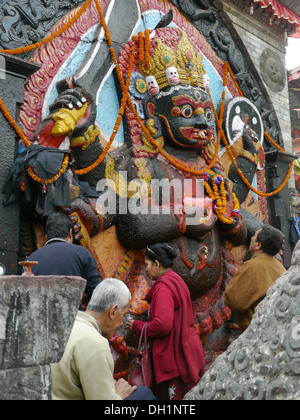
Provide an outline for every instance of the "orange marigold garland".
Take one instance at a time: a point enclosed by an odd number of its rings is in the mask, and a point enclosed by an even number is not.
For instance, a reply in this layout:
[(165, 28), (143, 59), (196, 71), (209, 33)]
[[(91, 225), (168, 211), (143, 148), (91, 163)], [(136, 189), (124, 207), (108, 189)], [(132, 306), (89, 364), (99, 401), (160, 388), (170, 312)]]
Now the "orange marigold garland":
[(64, 158), (62, 166), (60, 170), (55, 176), (50, 179), (42, 179), (35, 173), (33, 168), (30, 166), (28, 166), (28, 173), (33, 180), (42, 184), (45, 186), (46, 185), (54, 182), (66, 171), (69, 161), (69, 156), (67, 153)]
[(223, 223), (230, 224), (235, 223), (240, 211), (239, 201), (234, 193), (232, 193), (234, 208), (232, 213), (231, 218), (226, 218), (224, 215), (227, 209), (227, 198), (224, 178), (219, 175), (215, 175), (212, 180), (212, 184), (213, 188), (209, 185), (208, 180), (208, 173), (204, 173), (203, 177), (204, 181), (204, 185), (207, 193), (212, 200), (214, 206), (213, 208), (218, 217)]
[[(221, 108), (220, 119), (214, 109), (218, 130), (218, 136), (215, 155), (209, 166), (201, 171), (192, 170), (180, 164), (162, 149), (151, 135), (139, 117), (128, 93), (131, 73), (132, 69), (128, 73), (125, 86), (121, 70), (118, 65), (117, 58), (112, 43), (109, 31), (104, 18), (99, 0), (94, 0), (100, 19), (100, 21), (104, 29), (110, 50), (116, 69), (118, 77), (123, 93), (123, 97), (118, 118), (115, 125), (111, 139), (95, 163), (88, 168), (76, 172), (77, 174), (86, 173), (92, 170), (103, 160), (109, 149), (118, 131), (127, 101), (131, 109), (140, 125), (143, 132), (152, 145), (176, 168), (191, 175), (200, 176), (206, 172), (215, 175), (210, 170), (213, 166), (218, 156), (221, 138), (222, 138), (232, 161), (244, 183), (248, 186), (250, 190), (261, 196), (268, 197), (275, 195), (283, 189), (289, 180), (293, 167), (293, 163), (291, 164), (287, 175), (283, 183), (278, 189), (271, 193), (266, 194), (258, 191), (252, 187), (239, 168), (235, 159), (231, 151), (222, 127), (224, 104), (221, 104)], [(60, 29), (42, 41), (23, 48), (18, 48), (14, 50), (0, 50), (8, 54), (20, 54), (40, 47), (48, 42), (59, 36), (73, 25), (89, 6), (93, 0), (87, 0), (85, 3), (70, 21)], [(145, 30), (145, 46), (142, 32), (138, 34), (139, 46), (139, 57), (140, 61), (145, 60), (147, 66), (150, 60), (150, 30)], [(27, 147), (31, 144), (27, 139), (9, 114), (1, 99), (0, 100), (0, 107), (4, 115), (21, 138)], [(223, 83), (224, 89), (227, 84), (227, 74), (229, 72), (241, 96), (243, 95), (233, 74), (228, 62), (225, 62)], [(263, 132), (267, 138), (278, 150), (285, 151), (274, 142), (266, 132)], [(225, 88), (222, 93), (222, 99), (225, 99)], [(43, 181), (51, 181), (49, 180), (40, 180)]]
[(17, 124), (11, 116), (9, 112), (5, 106), (1, 98), (0, 99), (0, 108), (3, 113), (5, 117), (24, 143), (26, 147), (29, 147), (31, 144), (25, 136), (21, 129), (19, 128)]
[(139, 61), (142, 63), (144, 60), (144, 34), (141, 32), (138, 33), (139, 49)]
[(149, 68), (150, 60), (150, 30), (146, 29), (145, 32), (145, 69), (147, 69)]
[(5, 54), (15, 55), (25, 53), (33, 50), (39, 48), (45, 44), (50, 42), (57, 37), (60, 36), (74, 24), (86, 10), (92, 2), (94, 0), (87, 0), (85, 4), (84, 4), (70, 21), (60, 29), (58, 30), (53, 34), (41, 41), (31, 45), (20, 48), (14, 49), (15, 50), (8, 49), (4, 50), (0, 49), (0, 52), (7, 53)]
[[(246, 178), (239, 167), (233, 154), (231, 150), (224, 132), (222, 126), (222, 120), (218, 116), (215, 110), (214, 110), (216, 122), (218, 127), (219, 132), (221, 133), (222, 139), (224, 143), (231, 160), (236, 169), (238, 174), (243, 181), (251, 191), (260, 196), (265, 197), (271, 197), (279, 193), (286, 185), (290, 178), (293, 168), (293, 161), (291, 164), (288, 172), (281, 186), (274, 191), (269, 193), (263, 193), (255, 189)], [(236, 79), (235, 79), (229, 64), (230, 63), (226, 62), (224, 68), (225, 66), (225, 73), (229, 72), (238, 87)], [(265, 135), (278, 150), (285, 151), (281, 147), (274, 142), (266, 132), (264, 132)], [(221, 106), (224, 105), (222, 102)]]

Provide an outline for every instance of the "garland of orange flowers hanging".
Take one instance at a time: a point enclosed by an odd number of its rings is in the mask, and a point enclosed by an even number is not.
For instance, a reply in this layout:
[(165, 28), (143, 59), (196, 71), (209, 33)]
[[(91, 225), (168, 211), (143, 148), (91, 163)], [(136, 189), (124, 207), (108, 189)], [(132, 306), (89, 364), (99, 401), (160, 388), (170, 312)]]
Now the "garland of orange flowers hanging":
[(142, 62), (143, 62), (145, 57), (144, 54), (144, 34), (141, 32), (139, 32), (138, 35), (139, 54), (139, 61)]
[(31, 166), (28, 166), (28, 173), (33, 180), (40, 183), (44, 186), (51, 183), (55, 182), (66, 170), (69, 162), (69, 156), (67, 153), (64, 158), (62, 166), (60, 170), (55, 176), (50, 179), (41, 179), (35, 172)]
[(119, 110), (119, 114), (114, 127), (113, 132), (109, 141), (101, 154), (95, 162), (87, 168), (75, 171), (77, 175), (82, 175), (88, 173), (94, 169), (103, 161), (107, 154), (113, 142), (121, 124), (123, 116), (125, 111), (125, 107), (129, 96), (129, 90), (132, 72), (134, 58), (135, 50), (134, 48), (131, 48), (131, 52), (129, 62), (128, 72), (127, 76), (126, 83), (123, 89), (123, 95), (120, 108)]
[(147, 29), (145, 31), (145, 69), (148, 69), (150, 64), (150, 31), (151, 30)]
[(204, 180), (204, 185), (207, 192), (209, 196), (212, 200), (214, 204), (214, 210), (218, 217), (223, 223), (227, 224), (231, 224), (236, 222), (236, 218), (240, 213), (240, 207), (239, 202), (235, 194), (232, 193), (234, 208), (231, 219), (225, 217), (224, 215), (226, 211), (227, 207), (227, 197), (224, 178), (219, 175), (215, 175), (212, 180), (213, 190), (208, 182), (208, 176), (206, 173), (203, 178)]
[[(210, 171), (217, 159), (219, 151), (221, 138), (222, 138), (231, 159), (239, 175), (250, 190), (261, 196), (268, 197), (275, 195), (284, 188), (290, 177), (293, 167), (293, 163), (291, 164), (287, 175), (283, 183), (278, 189), (271, 193), (265, 194), (254, 189), (245, 177), (239, 167), (231, 151), (222, 127), (224, 108), (224, 103), (222, 102), (221, 107), (220, 118), (214, 109), (218, 130), (218, 135), (215, 155), (207, 168), (200, 171), (193, 170), (182, 165), (164, 151), (157, 143), (139, 117), (129, 95), (129, 89), (132, 67), (128, 73), (125, 85), (123, 78), (122, 73), (118, 65), (117, 58), (113, 46), (108, 28), (105, 20), (99, 0), (94, 0), (100, 19), (100, 21), (104, 29), (112, 57), (115, 65), (118, 78), (122, 89), (123, 95), (119, 115), (117, 120), (110, 140), (103, 152), (95, 162), (89, 167), (75, 172), (80, 175), (91, 171), (102, 162), (109, 150), (121, 123), (127, 101), (131, 110), (134, 114), (143, 132), (149, 141), (173, 166), (182, 171), (199, 177), (205, 173), (216, 174)], [(55, 38), (59, 36), (73, 25), (85, 11), (89, 6), (93, 0), (88, 0), (80, 9), (70, 21), (59, 30), (42, 41), (23, 48), (18, 48), (14, 50), (0, 50), (8, 54), (19, 54), (30, 51), (52, 41)], [(149, 36), (150, 31), (146, 29), (145, 34), (145, 48), (143, 34), (139, 33), (139, 55), (140, 60), (144, 59), (149, 66), (150, 54), (149, 55), (150, 44)], [(1, 99), (0, 107), (5, 116), (21, 138), (27, 147), (31, 144), (26, 138), (8, 112)], [(228, 61), (224, 66), (224, 74), (223, 83), (224, 89), (227, 84), (227, 74), (229, 72), (241, 96), (243, 95), (233, 74)], [(266, 138), (277, 148), (282, 151), (285, 151), (274, 142), (265, 131)], [(222, 94), (222, 99), (225, 100), (225, 88)], [(133, 64), (133, 58), (134, 54), (132, 51), (131, 58)], [(51, 180), (41, 180), (45, 182)]]
[(24, 143), (26, 147), (29, 147), (31, 144), (26, 137), (22, 131), (18, 126), (17, 124), (11, 116), (9, 112), (5, 106), (1, 98), (0, 99), (0, 108), (4, 115), (7, 120), (17, 133)]
[(53, 34), (41, 41), (31, 45), (20, 48), (17, 48), (13, 50), (9, 49), (4, 50), (0, 49), (0, 53), (1, 52), (11, 55), (16, 55), (28, 52), (41, 47), (45, 44), (50, 42), (57, 37), (60, 36), (72, 26), (80, 17), (86, 10), (92, 2), (94, 0), (87, 0), (85, 4), (84, 4), (70, 21), (60, 29), (58, 30)]
[(145, 36), (144, 38), (144, 33), (140, 32), (139, 31), (138, 36), (132, 36), (132, 40), (134, 41), (138, 41), (139, 49), (139, 62), (141, 63), (145, 62), (145, 69), (148, 69), (150, 62), (150, 30), (146, 28), (145, 32)]

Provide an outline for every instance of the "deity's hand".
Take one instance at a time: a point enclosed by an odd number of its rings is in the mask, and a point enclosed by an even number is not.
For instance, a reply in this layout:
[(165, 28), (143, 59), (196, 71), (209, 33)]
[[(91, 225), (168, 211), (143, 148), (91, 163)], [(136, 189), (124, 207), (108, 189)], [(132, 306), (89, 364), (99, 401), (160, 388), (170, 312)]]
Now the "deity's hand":
[(59, 93), (58, 97), (49, 107), (50, 113), (45, 120), (44, 119), (36, 133), (35, 137), (39, 144), (50, 147), (59, 147), (67, 135), (68, 136), (74, 138), (84, 136), (90, 127), (94, 125), (96, 116), (96, 109), (95, 105), (86, 91), (79, 87), (67, 88), (65, 83), (62, 88), (58, 87)]
[(259, 139), (256, 133), (251, 127), (251, 126), (246, 123), (244, 126), (243, 133), (243, 137), (242, 135), (243, 140), (244, 150), (251, 153), (252, 155), (257, 154), (257, 150), (255, 146), (255, 142), (256, 144), (259, 140)]
[(214, 22), (217, 20), (218, 16), (218, 12), (215, 8), (211, 7), (209, 11), (209, 16), (208, 16), (211, 21)]
[(215, 225), (218, 219), (218, 218), (214, 213), (208, 220), (204, 222), (199, 219), (199, 220), (198, 224), (194, 223), (187, 224), (185, 235), (186, 236), (193, 239), (197, 240), (201, 240), (207, 233), (211, 231), (211, 230)]
[(93, 107), (88, 95), (83, 89), (76, 87), (77, 88), (68, 89), (62, 92), (50, 107), (51, 117), (55, 123), (51, 133), (52, 136), (56, 137), (64, 135), (75, 137), (85, 134), (89, 126), (95, 122), (95, 113), (91, 111)]
[[(70, 207), (64, 208), (64, 211), (68, 214), (73, 217), (74, 215), (75, 225), (75, 233), (79, 232), (79, 235), (74, 236), (76, 240), (80, 240), (82, 237), (82, 231), (85, 230), (89, 237), (94, 237), (97, 233), (110, 227), (113, 223), (113, 218), (110, 218), (105, 215), (101, 215), (99, 212), (95, 211), (93, 204), (93, 198), (89, 199), (90, 203), (86, 203), (85, 201), (78, 197), (74, 196), (76, 192), (72, 192), (78, 187), (70, 186), (71, 198), (72, 199)], [(76, 227), (76, 223), (80, 228)]]
[(184, 198), (184, 207), (186, 228), (185, 235), (191, 238), (198, 240), (207, 234), (214, 226), (218, 219), (218, 217), (214, 214), (213, 209), (212, 200), (207, 197), (200, 199), (190, 199)]

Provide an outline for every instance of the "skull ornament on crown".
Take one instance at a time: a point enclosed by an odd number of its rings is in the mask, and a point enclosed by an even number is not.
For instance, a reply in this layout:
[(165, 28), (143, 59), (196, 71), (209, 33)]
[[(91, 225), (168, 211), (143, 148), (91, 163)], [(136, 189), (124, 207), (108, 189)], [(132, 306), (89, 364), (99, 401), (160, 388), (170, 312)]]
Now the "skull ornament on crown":
[(210, 79), (208, 75), (204, 74), (203, 79), (204, 86), (206, 91), (209, 92), (210, 90), (211, 85), (210, 84)]
[(146, 79), (147, 86), (148, 90), (149, 93), (154, 96), (155, 95), (159, 93), (159, 87), (157, 82), (154, 76), (148, 76)]
[(159, 37), (160, 32), (158, 29), (154, 39), (151, 39), (151, 45), (149, 49), (149, 59), (139, 63), (139, 69), (141, 74), (146, 78), (146, 82), (148, 86), (148, 92), (153, 95), (157, 94), (157, 88), (161, 91), (166, 88), (172, 86), (176, 86), (180, 84), (203, 88), (203, 58), (200, 50), (197, 55), (193, 46), (190, 42), (185, 32), (178, 31), (180, 35), (176, 50), (170, 47), (168, 41), (165, 37)]
[(170, 85), (170, 86), (177, 85), (180, 83), (180, 80), (178, 72), (176, 68), (177, 67), (169, 67), (168, 69), (167, 67), (166, 74), (167, 78)]

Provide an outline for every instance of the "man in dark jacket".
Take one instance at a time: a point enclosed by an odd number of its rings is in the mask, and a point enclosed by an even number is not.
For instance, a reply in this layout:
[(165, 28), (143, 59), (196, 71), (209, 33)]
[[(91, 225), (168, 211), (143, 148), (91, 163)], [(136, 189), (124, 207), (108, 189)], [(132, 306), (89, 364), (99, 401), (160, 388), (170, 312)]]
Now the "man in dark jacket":
[(68, 215), (61, 213), (55, 213), (49, 216), (46, 225), (46, 234), (48, 240), (44, 247), (34, 252), (28, 257), (28, 261), (36, 261), (39, 263), (33, 267), (32, 271), (34, 275), (41, 276), (45, 275), (70, 276), (79, 276), (87, 280), (85, 292), (89, 301), (96, 286), (100, 283), (101, 279), (95, 259), (87, 249), (81, 246), (73, 244), (73, 223)]

